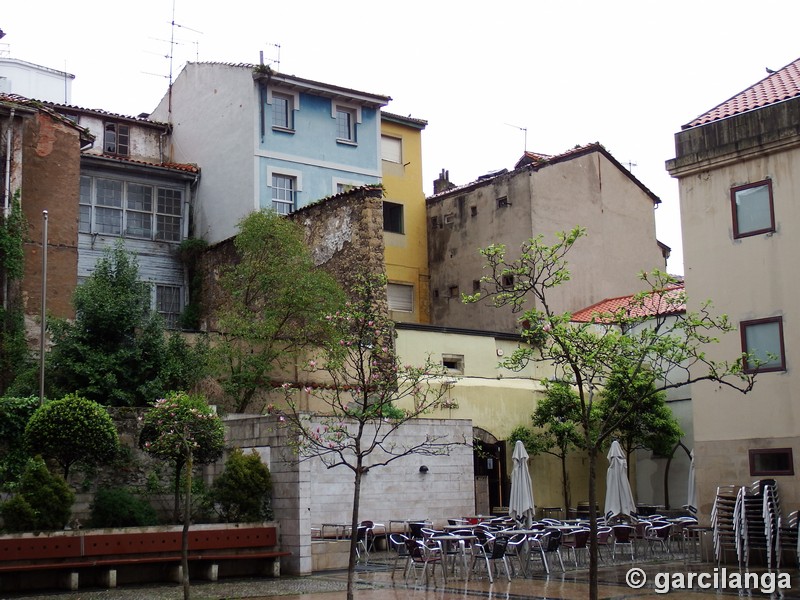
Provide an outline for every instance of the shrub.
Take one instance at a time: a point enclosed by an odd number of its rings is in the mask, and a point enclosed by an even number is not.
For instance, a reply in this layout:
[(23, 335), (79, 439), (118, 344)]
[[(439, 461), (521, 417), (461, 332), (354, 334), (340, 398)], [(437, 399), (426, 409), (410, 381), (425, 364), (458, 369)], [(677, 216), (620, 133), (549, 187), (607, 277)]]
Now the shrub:
[(29, 461), (20, 479), (16, 496), (3, 505), (1, 511), (6, 529), (13, 532), (22, 531), (58, 530), (64, 528), (69, 521), (75, 496), (63, 478), (49, 471), (43, 459), (38, 456)]
[(213, 482), (210, 494), (211, 499), (220, 517), (227, 522), (241, 522), (269, 520), (272, 516), (271, 505), (272, 482), (269, 470), (255, 451), (246, 456), (240, 448), (235, 448), (225, 463), (224, 472)]
[(64, 478), (68, 476), (70, 467), (77, 461), (92, 463), (110, 461), (115, 455), (120, 444), (115, 424), (104, 407), (93, 401), (88, 400), (75, 394), (70, 394), (59, 400), (52, 401), (37, 409), (28, 422), (24, 433), (26, 445), (34, 452), (56, 460), (62, 466)]
[(159, 524), (155, 509), (144, 499), (134, 494), (126, 488), (100, 488), (95, 495), (92, 507), (90, 526), (99, 528), (145, 526)]

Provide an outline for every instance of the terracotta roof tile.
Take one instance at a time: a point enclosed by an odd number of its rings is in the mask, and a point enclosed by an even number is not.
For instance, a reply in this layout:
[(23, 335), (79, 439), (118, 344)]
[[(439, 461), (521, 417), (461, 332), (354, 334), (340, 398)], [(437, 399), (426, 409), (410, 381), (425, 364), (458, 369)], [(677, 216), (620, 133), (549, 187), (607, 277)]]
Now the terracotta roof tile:
[(686, 129), (722, 119), (800, 96), (800, 58), (780, 69), (770, 74), (765, 78), (688, 123), (682, 127)]
[(114, 155), (84, 153), (84, 156), (100, 158), (107, 160), (111, 160), (123, 163), (144, 165), (191, 173), (199, 173), (200, 169), (197, 165), (180, 163), (164, 162), (160, 163), (131, 159), (126, 157), (122, 157)]
[(686, 311), (685, 302), (682, 295), (684, 291), (684, 283), (679, 283), (664, 289), (663, 293), (653, 293), (642, 302), (634, 302), (635, 295), (630, 295), (607, 299), (572, 314), (572, 322), (611, 322), (609, 315), (615, 314), (622, 310), (626, 311), (627, 316), (633, 318), (660, 315), (678, 314)]

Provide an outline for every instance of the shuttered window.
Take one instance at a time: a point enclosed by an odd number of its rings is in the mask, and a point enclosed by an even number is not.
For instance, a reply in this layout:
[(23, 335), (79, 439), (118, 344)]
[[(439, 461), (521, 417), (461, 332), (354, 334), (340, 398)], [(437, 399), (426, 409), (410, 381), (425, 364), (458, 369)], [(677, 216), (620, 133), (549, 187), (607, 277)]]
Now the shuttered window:
[(407, 312), (413, 312), (414, 302), (413, 303), (414, 288), (412, 285), (389, 283), (387, 287), (388, 306), (389, 310)]

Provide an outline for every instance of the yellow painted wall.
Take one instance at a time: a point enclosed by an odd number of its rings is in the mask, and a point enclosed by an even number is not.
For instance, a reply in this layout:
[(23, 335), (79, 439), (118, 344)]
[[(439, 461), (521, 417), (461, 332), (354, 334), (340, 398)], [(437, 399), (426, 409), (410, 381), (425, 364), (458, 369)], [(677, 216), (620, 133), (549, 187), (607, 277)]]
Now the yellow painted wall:
[(385, 190), (385, 200), (404, 205), (404, 234), (384, 232), (386, 274), (390, 282), (414, 285), (414, 309), (412, 313), (392, 311), (390, 316), (393, 320), (403, 322), (430, 323), (429, 286), (425, 199), (422, 176), (421, 128), (384, 119), (381, 126), (381, 134), (402, 140), (402, 157), (400, 163), (382, 160), (382, 180)]

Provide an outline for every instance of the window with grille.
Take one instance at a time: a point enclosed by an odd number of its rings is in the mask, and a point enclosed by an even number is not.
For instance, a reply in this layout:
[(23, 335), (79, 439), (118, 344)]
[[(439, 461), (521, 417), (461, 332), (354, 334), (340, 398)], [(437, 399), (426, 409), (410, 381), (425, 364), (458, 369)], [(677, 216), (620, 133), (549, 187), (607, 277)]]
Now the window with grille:
[(295, 208), (297, 183), (295, 177), (279, 174), (272, 174), (272, 206), (276, 213), (281, 214), (288, 214), (294, 211)]
[(79, 232), (175, 242), (182, 241), (182, 216), (183, 190), (124, 180), (87, 176), (81, 176), (80, 185), (79, 216)]
[(129, 145), (130, 141), (129, 126), (117, 123), (105, 123), (104, 128), (104, 135), (103, 148), (105, 153), (125, 156), (129, 156)]
[(356, 128), (355, 130), (356, 115), (353, 109), (342, 107), (337, 107), (336, 111), (337, 133), (337, 140), (342, 141), (356, 143)]
[(167, 328), (171, 329), (175, 329), (179, 328), (179, 320), (182, 306), (181, 299), (181, 288), (178, 286), (164, 285), (156, 284), (156, 310), (162, 317)]
[(293, 129), (293, 100), (291, 96), (272, 93), (272, 126), (281, 129)]

